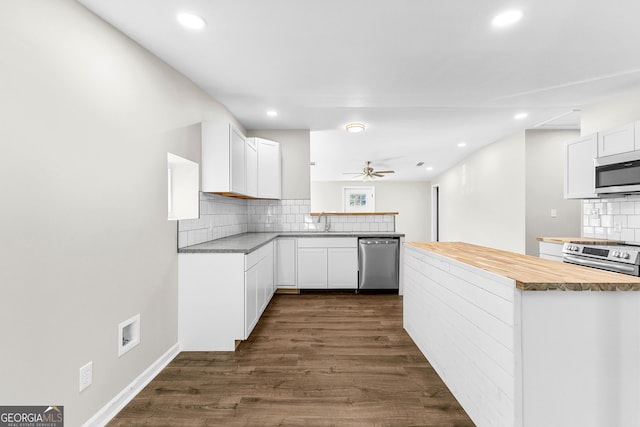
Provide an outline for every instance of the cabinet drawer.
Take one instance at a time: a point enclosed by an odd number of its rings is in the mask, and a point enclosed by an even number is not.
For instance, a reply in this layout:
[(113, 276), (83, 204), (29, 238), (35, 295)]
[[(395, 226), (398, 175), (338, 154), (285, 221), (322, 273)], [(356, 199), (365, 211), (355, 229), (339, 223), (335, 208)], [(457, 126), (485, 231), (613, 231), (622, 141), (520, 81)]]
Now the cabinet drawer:
[(357, 238), (331, 237), (312, 237), (308, 238), (298, 238), (298, 248), (323, 248), (350, 247), (357, 248)]

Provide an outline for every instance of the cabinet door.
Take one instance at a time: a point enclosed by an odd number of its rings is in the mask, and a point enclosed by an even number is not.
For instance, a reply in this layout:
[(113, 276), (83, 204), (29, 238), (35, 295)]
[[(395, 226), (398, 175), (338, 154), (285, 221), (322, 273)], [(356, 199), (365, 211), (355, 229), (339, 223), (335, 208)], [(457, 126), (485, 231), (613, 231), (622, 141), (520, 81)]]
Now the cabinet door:
[(257, 138), (258, 144), (258, 198), (281, 199), (281, 159), (280, 144), (277, 142)]
[(276, 242), (276, 250), (275, 261), (276, 269), (275, 273), (276, 281), (275, 285), (279, 288), (297, 288), (296, 275), (296, 238), (278, 238)]
[(358, 267), (358, 257), (357, 248), (328, 248), (328, 288), (357, 289)]
[(258, 197), (258, 158), (256, 138), (247, 138), (246, 143), (246, 154), (245, 156), (246, 160), (245, 164), (246, 176), (246, 195), (252, 197)]
[(598, 157), (600, 157), (634, 151), (635, 145), (635, 123), (631, 123), (626, 125), (598, 133)]
[(247, 187), (246, 184), (246, 171), (245, 167), (246, 143), (245, 138), (235, 127), (231, 127), (230, 136), (230, 151), (231, 155), (230, 162), (231, 167), (230, 174), (231, 185), (230, 186), (233, 193), (246, 194)]
[(565, 176), (564, 197), (567, 199), (574, 199), (593, 198), (597, 197), (595, 193), (595, 175), (594, 160), (597, 155), (598, 136), (594, 134), (567, 143), (565, 152), (566, 156), (565, 161)]
[(563, 243), (557, 243), (541, 241), (539, 244), (539, 257), (545, 259), (553, 260), (558, 261), (562, 261), (562, 255)]
[(263, 312), (268, 304), (274, 292), (274, 269), (273, 265), (274, 261), (273, 256), (273, 247), (271, 242), (268, 247), (263, 247), (264, 257), (258, 265), (258, 274), (259, 278), (258, 289), (258, 315), (260, 316)]
[(245, 272), (245, 339), (247, 339), (258, 321), (258, 295), (259, 265), (258, 263)]
[(327, 288), (327, 248), (322, 248), (305, 247), (303, 248), (298, 248), (297, 256), (298, 260), (297, 265), (297, 280), (299, 288), (309, 288), (318, 289)]

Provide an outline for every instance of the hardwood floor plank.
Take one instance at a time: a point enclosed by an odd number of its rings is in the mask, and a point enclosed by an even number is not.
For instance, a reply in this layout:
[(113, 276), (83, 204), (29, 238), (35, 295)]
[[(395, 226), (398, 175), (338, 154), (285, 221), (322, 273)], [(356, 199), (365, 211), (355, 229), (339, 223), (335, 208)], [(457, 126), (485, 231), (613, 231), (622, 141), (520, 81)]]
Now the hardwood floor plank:
[(275, 296), (249, 339), (239, 345), (235, 352), (182, 352), (112, 420), (109, 426), (434, 426), (473, 426), (472, 422), (406, 333), (402, 328), (402, 297), (395, 295), (379, 295), (310, 293), (297, 295), (279, 294)]

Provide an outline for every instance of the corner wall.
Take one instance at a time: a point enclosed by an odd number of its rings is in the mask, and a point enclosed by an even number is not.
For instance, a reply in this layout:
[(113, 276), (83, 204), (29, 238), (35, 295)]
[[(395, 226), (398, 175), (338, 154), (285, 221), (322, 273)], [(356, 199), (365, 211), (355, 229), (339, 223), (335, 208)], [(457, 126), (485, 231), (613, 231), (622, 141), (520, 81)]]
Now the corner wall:
[(439, 186), (440, 196), (440, 241), (461, 241), (519, 253), (525, 253), (525, 132), (522, 131), (484, 147), (469, 156), (458, 164), (432, 180), (432, 184)]
[[(177, 342), (177, 259), (176, 222), (167, 221), (167, 151), (200, 162), (200, 121), (235, 121), (228, 111), (181, 75), (72, 0), (7, 0), (0, 2), (0, 117), (2, 208), (0, 212), (0, 282), (2, 286), (0, 334), (3, 338), (0, 397), (2, 405), (64, 405), (67, 426), (78, 426), (91, 417)], [(141, 313), (141, 343), (120, 358), (117, 351), (118, 324)], [(79, 393), (79, 367), (93, 361), (93, 385)]]
[[(539, 237), (566, 236), (580, 236), (581, 204), (579, 200), (570, 200), (564, 199), (565, 142), (580, 137), (578, 130), (527, 130), (525, 136), (526, 176), (525, 180), (526, 208), (526, 255), (539, 256), (539, 242), (535, 239)], [(553, 209), (556, 213), (556, 217), (550, 216)]]

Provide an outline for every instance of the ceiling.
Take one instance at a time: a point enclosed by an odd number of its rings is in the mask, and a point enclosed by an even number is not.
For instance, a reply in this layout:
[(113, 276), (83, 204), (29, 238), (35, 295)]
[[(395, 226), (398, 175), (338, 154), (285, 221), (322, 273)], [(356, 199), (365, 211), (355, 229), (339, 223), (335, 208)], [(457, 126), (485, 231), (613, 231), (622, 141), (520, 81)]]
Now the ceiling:
[[(393, 169), (397, 172), (380, 180), (429, 180), (482, 146), (523, 129), (578, 128), (580, 108), (640, 84), (640, 24), (640, 3), (636, 0), (603, 1), (565, 0), (305, 0), (79, 0), (82, 4), (172, 66), (226, 106), (247, 129), (309, 129), (311, 133), (311, 180), (342, 180), (372, 160), (374, 169)], [(187, 30), (176, 23), (177, 12), (191, 11), (206, 19), (208, 26), (202, 31)], [(491, 21), (497, 13), (515, 8), (524, 12), (522, 20), (507, 28), (492, 28)], [(345, 124), (354, 121), (365, 123), (367, 129), (358, 135), (345, 132)], [(512, 117), (519, 112), (529, 113), (526, 119), (516, 120)], [(277, 110), (277, 117), (269, 117), (266, 110)]]

